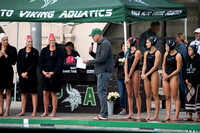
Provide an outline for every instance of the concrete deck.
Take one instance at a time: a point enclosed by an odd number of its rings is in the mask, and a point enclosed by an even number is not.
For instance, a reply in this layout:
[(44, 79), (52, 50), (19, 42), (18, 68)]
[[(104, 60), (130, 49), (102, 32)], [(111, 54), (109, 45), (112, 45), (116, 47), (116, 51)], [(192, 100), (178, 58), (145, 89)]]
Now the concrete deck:
[[(78, 113), (57, 113), (56, 117), (39, 117), (43, 113), (38, 112), (36, 117), (31, 117), (31, 112), (27, 112), (25, 116), (17, 117), (16, 116), (21, 110), (20, 102), (16, 102), (15, 104), (12, 102), (10, 110), (10, 116), (6, 117), (0, 116), (0, 130), (20, 130), (22, 131), (30, 129), (33, 130), (41, 130), (50, 132), (52, 131), (59, 130), (59, 132), (65, 131), (94, 132), (195, 132), (200, 132), (200, 122), (196, 122), (196, 114), (193, 115), (193, 122), (186, 122), (182, 120), (188, 116), (185, 112), (180, 112), (180, 121), (162, 121), (166, 116), (166, 109), (160, 109), (159, 120), (155, 121), (145, 121), (146, 116), (146, 112), (142, 113), (142, 120), (135, 120), (134, 118), (138, 114), (134, 114), (133, 119), (126, 120), (125, 116), (121, 116), (116, 114), (109, 116), (109, 119), (105, 121), (94, 121), (93, 119), (98, 113), (94, 114)], [(174, 109), (172, 106), (171, 117), (173, 117), (175, 113)], [(151, 113), (153, 117), (154, 112), (155, 114), (155, 110), (153, 107)]]

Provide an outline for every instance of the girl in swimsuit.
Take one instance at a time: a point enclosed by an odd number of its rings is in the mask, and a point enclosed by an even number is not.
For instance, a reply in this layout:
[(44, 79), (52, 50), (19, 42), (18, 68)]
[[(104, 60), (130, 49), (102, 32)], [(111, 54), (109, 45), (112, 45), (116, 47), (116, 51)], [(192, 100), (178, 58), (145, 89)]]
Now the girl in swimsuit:
[(128, 97), (129, 115), (124, 119), (132, 119), (133, 107), (133, 87), (134, 89), (134, 95), (136, 100), (137, 112), (138, 116), (137, 114), (136, 120), (142, 119), (141, 118), (141, 105), (140, 88), (140, 74), (139, 65), (141, 57), (141, 53), (138, 49), (137, 51), (136, 45), (138, 42), (138, 40), (137, 39), (132, 37), (133, 38), (129, 38), (127, 42), (127, 45), (130, 45), (129, 54), (128, 52), (127, 57), (125, 61), (125, 65), (124, 69), (125, 75), (125, 83), (127, 90)]
[(164, 55), (162, 67), (163, 75), (162, 84), (166, 99), (166, 107), (167, 115), (165, 119), (163, 120), (167, 121), (170, 120), (171, 103), (171, 94), (175, 102), (175, 106), (176, 112), (174, 118), (171, 119), (172, 120), (178, 120), (179, 118), (180, 102), (178, 94), (179, 86), (179, 78), (178, 74), (180, 71), (181, 70), (182, 58), (181, 54), (179, 53), (175, 50), (176, 42), (174, 41), (168, 41), (166, 45), (165, 46), (166, 51)]
[[(157, 38), (153, 36), (149, 38), (148, 38), (146, 42), (146, 45), (148, 49), (149, 50), (144, 53), (144, 58), (142, 72), (141, 77), (144, 81), (144, 86), (146, 97), (146, 101), (147, 115), (146, 120), (157, 120), (159, 112), (160, 104), (158, 93), (159, 83), (159, 79), (158, 66), (161, 60), (161, 54), (155, 47), (155, 46), (157, 42)], [(151, 104), (151, 100), (152, 94), (155, 102), (155, 109), (156, 109), (155, 113), (153, 117), (150, 117)]]

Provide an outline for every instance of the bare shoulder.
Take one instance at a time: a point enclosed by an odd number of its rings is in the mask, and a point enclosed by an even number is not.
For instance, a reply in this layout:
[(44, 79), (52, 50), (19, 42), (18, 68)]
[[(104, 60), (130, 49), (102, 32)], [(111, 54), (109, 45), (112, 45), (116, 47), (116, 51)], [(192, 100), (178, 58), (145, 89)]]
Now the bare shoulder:
[(164, 55), (165, 58), (168, 54), (168, 52), (165, 52)]
[(161, 55), (161, 53), (158, 49), (155, 54), (159, 56)]
[(145, 57), (148, 53), (148, 52), (147, 50), (144, 54)]
[(140, 50), (136, 50), (136, 54), (137, 54), (141, 55), (141, 51)]
[(182, 60), (182, 55), (179, 53), (177, 53), (176, 58), (181, 58)]

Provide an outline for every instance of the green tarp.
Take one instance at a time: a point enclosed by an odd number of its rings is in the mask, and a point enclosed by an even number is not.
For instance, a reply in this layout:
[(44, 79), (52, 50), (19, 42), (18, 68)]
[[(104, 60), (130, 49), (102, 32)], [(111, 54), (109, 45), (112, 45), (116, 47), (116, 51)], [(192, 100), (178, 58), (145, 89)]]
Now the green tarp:
[(76, 22), (80, 23), (87, 22), (120, 22), (124, 21), (128, 22), (145, 21), (160, 21), (176, 19), (183, 18), (187, 17), (186, 10), (186, 6), (172, 2), (168, 0), (0, 0), (0, 21), (6, 21), (29, 22)]

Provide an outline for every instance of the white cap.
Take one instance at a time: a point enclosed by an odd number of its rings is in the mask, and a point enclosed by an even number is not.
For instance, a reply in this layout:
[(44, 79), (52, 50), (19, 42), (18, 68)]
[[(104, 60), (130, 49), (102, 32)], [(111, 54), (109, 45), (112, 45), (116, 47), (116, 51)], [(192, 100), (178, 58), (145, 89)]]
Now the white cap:
[(198, 28), (192, 33), (200, 33), (200, 28)]
[(4, 33), (1, 33), (0, 36), (0, 42), (1, 44), (1, 40), (2, 38), (8, 36)]

